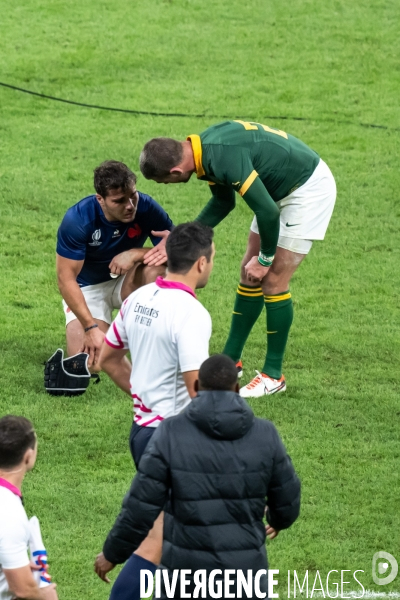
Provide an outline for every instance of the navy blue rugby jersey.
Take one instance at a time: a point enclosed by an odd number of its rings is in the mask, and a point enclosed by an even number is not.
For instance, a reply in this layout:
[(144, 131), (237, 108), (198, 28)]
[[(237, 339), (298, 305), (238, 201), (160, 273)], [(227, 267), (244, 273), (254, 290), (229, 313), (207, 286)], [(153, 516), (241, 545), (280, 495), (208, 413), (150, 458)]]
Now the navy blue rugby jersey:
[(102, 209), (95, 195), (88, 196), (68, 209), (58, 230), (57, 239), (57, 252), (60, 256), (77, 261), (84, 260), (83, 267), (76, 280), (81, 287), (97, 284), (110, 280), (109, 262), (118, 254), (129, 249), (143, 247), (149, 237), (155, 246), (162, 240), (151, 235), (151, 231), (171, 230), (173, 226), (171, 219), (161, 206), (153, 198), (138, 191), (139, 197), (136, 215), (133, 221), (126, 223), (108, 221), (105, 217)]

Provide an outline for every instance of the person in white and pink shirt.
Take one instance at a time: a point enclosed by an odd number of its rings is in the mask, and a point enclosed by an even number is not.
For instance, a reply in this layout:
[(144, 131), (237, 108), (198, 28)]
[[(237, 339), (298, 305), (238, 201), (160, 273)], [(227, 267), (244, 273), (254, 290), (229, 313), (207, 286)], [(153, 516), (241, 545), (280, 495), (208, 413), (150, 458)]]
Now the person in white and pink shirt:
[[(215, 251), (212, 229), (197, 222), (190, 222), (179, 225), (173, 229), (167, 240), (167, 275), (135, 291), (125, 301), (106, 335), (100, 358), (101, 367), (119, 387), (133, 398), (134, 418), (130, 436), (130, 447), (136, 467), (158, 423), (181, 412), (196, 394), (195, 384), (200, 366), (209, 357), (209, 340), (211, 336), (211, 319), (209, 313), (196, 298), (195, 290), (206, 285), (212, 270)], [(154, 571), (161, 558), (162, 532), (162, 519), (158, 518), (153, 529), (129, 561), (123, 571), (129, 570), (132, 574), (144, 567)], [(117, 590), (124, 577), (121, 573), (111, 593), (111, 599), (123, 597)], [(105, 559), (101, 553), (96, 560), (96, 571), (101, 572)], [(131, 365), (125, 358), (129, 350)], [(139, 584), (139, 576), (132, 578)], [(130, 598), (136, 598), (132, 592)]]
[(22, 501), (21, 487), (25, 474), (35, 466), (37, 452), (37, 439), (32, 423), (24, 417), (11, 415), (6, 415), (0, 419), (0, 600), (12, 600), (22, 598), (26, 600), (57, 600), (58, 596), (55, 590), (55, 584), (39, 587), (32, 573), (33, 566), (28, 555), (28, 550), (31, 534), (29, 523)]

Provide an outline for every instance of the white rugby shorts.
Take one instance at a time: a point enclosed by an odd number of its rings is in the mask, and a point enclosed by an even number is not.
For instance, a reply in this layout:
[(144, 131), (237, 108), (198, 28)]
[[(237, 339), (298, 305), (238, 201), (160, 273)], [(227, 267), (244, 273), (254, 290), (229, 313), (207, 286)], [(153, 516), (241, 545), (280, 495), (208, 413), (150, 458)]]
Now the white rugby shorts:
[[(323, 240), (334, 208), (336, 197), (336, 186), (334, 178), (329, 168), (321, 158), (319, 163), (311, 176), (303, 185), (287, 196), (276, 203), (280, 211), (280, 230), (278, 246), (298, 253), (307, 254), (311, 248), (313, 240)], [(257, 220), (254, 216), (250, 229), (255, 233), (259, 234)]]
[[(119, 309), (122, 303), (121, 294), (121, 290), (125, 275), (99, 284), (85, 286), (81, 288), (83, 294), (89, 310), (93, 318), (101, 320), (109, 324), (112, 322), (112, 313), (113, 309)], [(77, 318), (68, 306), (64, 300), (62, 300), (63, 308), (66, 319), (66, 325)]]

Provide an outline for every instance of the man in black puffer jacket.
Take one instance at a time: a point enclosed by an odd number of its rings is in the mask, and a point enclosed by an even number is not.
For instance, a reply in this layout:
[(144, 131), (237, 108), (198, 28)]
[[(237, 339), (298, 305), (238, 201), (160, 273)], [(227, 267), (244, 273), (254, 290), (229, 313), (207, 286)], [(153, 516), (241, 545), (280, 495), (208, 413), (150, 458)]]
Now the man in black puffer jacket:
[[(160, 512), (165, 506), (162, 566), (170, 571), (177, 569), (204, 570), (208, 573), (215, 569), (230, 569), (255, 572), (268, 568), (265, 545), (266, 529), (263, 520), (267, 504), (267, 531), (272, 539), (282, 529), (288, 528), (298, 518), (300, 503), (300, 483), (275, 426), (269, 421), (256, 418), (245, 400), (238, 395), (236, 364), (227, 356), (215, 355), (204, 362), (199, 371), (198, 395), (183, 412), (162, 422), (149, 443), (140, 461), (138, 472), (123, 503), (123, 508), (105, 542), (103, 553), (109, 564), (108, 572), (116, 564), (125, 562), (146, 536)], [(179, 598), (179, 580), (174, 597)], [(266, 577), (260, 589), (266, 591)], [(104, 580), (105, 572), (96, 571)]]

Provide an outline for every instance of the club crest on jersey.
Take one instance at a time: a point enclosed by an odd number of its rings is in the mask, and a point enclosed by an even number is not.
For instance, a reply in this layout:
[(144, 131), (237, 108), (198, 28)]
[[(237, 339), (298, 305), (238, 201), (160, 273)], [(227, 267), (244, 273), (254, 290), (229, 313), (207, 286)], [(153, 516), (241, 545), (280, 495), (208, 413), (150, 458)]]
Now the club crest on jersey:
[(113, 234), (112, 238), (120, 237), (121, 235), (120, 231), (117, 229), (116, 229)]
[(93, 241), (88, 245), (94, 246), (98, 246), (102, 244), (101, 240), (100, 242), (101, 235), (101, 231), (99, 228), (97, 231), (96, 229), (92, 235), (92, 239)]
[(132, 238), (140, 236), (142, 232), (142, 230), (138, 224), (134, 224), (134, 226), (129, 228), (127, 232), (129, 238), (133, 239)]

